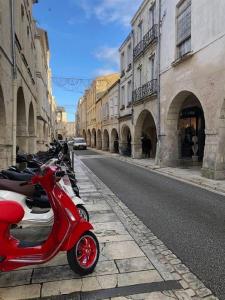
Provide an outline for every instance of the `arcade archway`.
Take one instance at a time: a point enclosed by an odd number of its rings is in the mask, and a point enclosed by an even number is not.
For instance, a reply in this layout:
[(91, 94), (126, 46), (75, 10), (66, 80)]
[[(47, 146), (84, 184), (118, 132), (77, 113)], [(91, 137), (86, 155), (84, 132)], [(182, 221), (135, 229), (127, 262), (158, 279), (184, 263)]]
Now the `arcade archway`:
[(134, 148), (134, 157), (137, 158), (155, 158), (156, 153), (157, 141), (157, 134), (155, 122), (153, 116), (148, 110), (145, 110), (140, 113), (135, 126)]
[(109, 151), (109, 134), (107, 130), (105, 128), (103, 135), (103, 150), (105, 151)]
[(120, 149), (120, 153), (125, 156), (131, 156), (132, 154), (132, 144), (131, 146), (132, 141), (132, 137), (130, 129), (127, 125), (125, 125), (122, 127), (121, 134)]
[(115, 153), (119, 153), (119, 136), (117, 130), (114, 128), (113, 127), (111, 134), (111, 139), (110, 152)]
[(172, 102), (169, 109), (167, 117), (167, 140), (168, 146), (169, 160), (174, 162), (176, 164), (186, 164), (190, 163), (192, 165), (193, 163), (201, 165), (204, 157), (205, 137), (205, 121), (204, 112), (201, 104), (198, 98), (192, 93), (187, 91), (183, 91), (176, 96)]
[(97, 149), (100, 149), (98, 150), (102, 149), (102, 134), (100, 129), (98, 129), (97, 134)]

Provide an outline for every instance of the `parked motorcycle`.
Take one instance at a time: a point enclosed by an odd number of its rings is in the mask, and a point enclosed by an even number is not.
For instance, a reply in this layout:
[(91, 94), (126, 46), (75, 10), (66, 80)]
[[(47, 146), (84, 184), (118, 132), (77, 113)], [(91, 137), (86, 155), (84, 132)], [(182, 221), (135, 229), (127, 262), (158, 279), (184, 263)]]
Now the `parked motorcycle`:
[(40, 174), (36, 175), (32, 178), (32, 183), (41, 185), (45, 191), (49, 199), (54, 215), (54, 222), (51, 233), (45, 241), (35, 243), (27, 241), (22, 241), (18, 240), (11, 235), (10, 230), (11, 225), (20, 223), (25, 215), (25, 212), (22, 205), (12, 199), (0, 201), (0, 271), (6, 271), (14, 270), (20, 267), (45, 263), (53, 258), (61, 251), (66, 251), (68, 262), (72, 270), (80, 275), (86, 275), (92, 273), (98, 261), (99, 255), (99, 244), (97, 238), (91, 230), (93, 229), (92, 225), (81, 217), (74, 203), (58, 183), (65, 174), (59, 167), (43, 165), (40, 170)]

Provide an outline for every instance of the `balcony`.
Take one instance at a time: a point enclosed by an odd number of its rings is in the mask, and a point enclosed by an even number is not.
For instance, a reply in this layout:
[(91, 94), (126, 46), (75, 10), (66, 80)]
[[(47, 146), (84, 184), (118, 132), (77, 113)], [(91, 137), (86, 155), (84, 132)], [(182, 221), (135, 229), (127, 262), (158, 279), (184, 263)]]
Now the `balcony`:
[(136, 46), (133, 51), (133, 56), (134, 60), (138, 59), (139, 56), (144, 53), (144, 52), (148, 47), (150, 45), (155, 41), (157, 37), (158, 26), (156, 23), (144, 36), (142, 41), (139, 42)]
[(121, 72), (120, 78), (121, 77), (122, 79), (125, 75), (125, 71), (124, 68)]
[(137, 89), (133, 91), (133, 102), (137, 102), (144, 99), (145, 98), (149, 96), (151, 96), (157, 94), (157, 79), (154, 79), (150, 81), (143, 85)]
[(127, 68), (126, 71), (127, 72), (129, 72), (132, 68), (132, 63), (129, 63)]

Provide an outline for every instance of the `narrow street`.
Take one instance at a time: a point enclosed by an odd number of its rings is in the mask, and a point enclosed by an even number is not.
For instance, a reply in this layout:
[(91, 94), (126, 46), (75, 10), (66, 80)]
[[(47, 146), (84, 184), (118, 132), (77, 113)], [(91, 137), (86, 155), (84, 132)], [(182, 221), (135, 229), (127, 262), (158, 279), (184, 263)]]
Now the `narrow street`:
[(96, 156), (96, 152), (90, 150), (88, 151), (76, 151), (76, 155), (80, 156), (85, 165), (93, 171), (144, 223), (161, 240), (166, 244), (168, 248), (190, 268), (192, 272), (198, 276), (203, 282), (209, 288), (221, 299), (225, 299), (225, 272), (224, 268), (225, 260), (225, 197), (194, 186), (171, 179), (161, 175), (115, 159), (100, 155)]

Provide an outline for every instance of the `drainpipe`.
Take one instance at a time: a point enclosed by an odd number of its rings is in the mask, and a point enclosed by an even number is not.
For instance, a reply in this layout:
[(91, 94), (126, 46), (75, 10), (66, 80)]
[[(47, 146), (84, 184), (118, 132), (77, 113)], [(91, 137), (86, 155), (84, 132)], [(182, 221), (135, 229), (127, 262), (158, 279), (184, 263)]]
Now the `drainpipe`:
[(160, 155), (161, 139), (161, 113), (160, 92), (161, 78), (160, 74), (161, 60), (161, 0), (159, 0), (158, 3), (159, 6), (158, 11), (158, 28), (157, 32), (158, 38), (157, 57), (157, 93), (158, 99), (157, 104), (158, 102), (157, 109), (158, 118), (157, 127), (158, 138), (157, 145), (157, 149), (156, 162), (159, 166), (160, 164), (161, 159)]
[(17, 127), (16, 129), (17, 109), (17, 81), (16, 83), (17, 77), (17, 71), (16, 58), (15, 39), (15, 35), (14, 8), (14, 0), (10, 0), (11, 20), (11, 49), (13, 65), (12, 70), (12, 85), (13, 97), (12, 102), (13, 100), (13, 104), (12, 129), (12, 134), (13, 148), (12, 159), (14, 165), (16, 162), (16, 133)]

